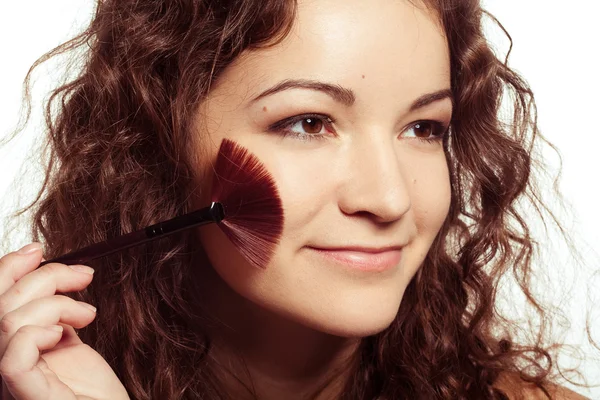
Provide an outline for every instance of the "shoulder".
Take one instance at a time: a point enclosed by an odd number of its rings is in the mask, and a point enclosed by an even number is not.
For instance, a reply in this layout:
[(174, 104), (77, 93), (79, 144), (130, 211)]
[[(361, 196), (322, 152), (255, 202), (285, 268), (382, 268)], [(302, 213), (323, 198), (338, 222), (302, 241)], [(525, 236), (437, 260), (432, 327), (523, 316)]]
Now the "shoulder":
[[(542, 390), (534, 384), (521, 380), (517, 373), (503, 373), (494, 385), (497, 388), (502, 390), (508, 395), (511, 400), (515, 399), (532, 400), (547, 400), (548, 398)], [(589, 400), (589, 399), (569, 389), (552, 383), (546, 384), (546, 389), (551, 396), (551, 400)]]

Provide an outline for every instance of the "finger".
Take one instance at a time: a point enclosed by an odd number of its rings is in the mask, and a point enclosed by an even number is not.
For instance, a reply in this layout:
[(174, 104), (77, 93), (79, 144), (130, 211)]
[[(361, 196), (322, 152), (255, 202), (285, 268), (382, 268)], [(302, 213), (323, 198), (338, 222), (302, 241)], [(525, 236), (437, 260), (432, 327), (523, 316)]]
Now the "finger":
[(69, 347), (82, 344), (83, 342), (73, 327), (69, 325), (65, 324), (59, 323), (63, 328), (63, 332), (61, 340), (55, 346), (52, 350), (58, 350), (65, 347)]
[(81, 328), (88, 325), (95, 317), (95, 308), (87, 303), (79, 302), (65, 296), (59, 295), (53, 296), (35, 300), (5, 315), (0, 322), (0, 356), (5, 350), (7, 345), (18, 330), (25, 326), (33, 325), (40, 326), (48, 326), (55, 325), (59, 323), (67, 324), (76, 328)]
[(42, 257), (42, 247), (40, 243), (32, 243), (17, 251), (9, 253), (0, 258), (0, 294), (2, 294), (16, 282), (28, 273), (34, 270), (40, 264)]
[(4, 355), (0, 361), (0, 373), (9, 390), (15, 398), (26, 400), (33, 400), (41, 397), (52, 398), (51, 388), (47, 376), (37, 365), (40, 359), (40, 352), (53, 348), (60, 339), (62, 334), (62, 327), (58, 326), (45, 328), (31, 325), (20, 328), (10, 342)]
[(82, 290), (90, 284), (93, 278), (93, 269), (89, 267), (77, 265), (69, 266), (57, 263), (50, 263), (22, 277), (0, 296), (0, 319), (4, 315), (34, 300), (54, 295), (57, 291), (63, 293)]

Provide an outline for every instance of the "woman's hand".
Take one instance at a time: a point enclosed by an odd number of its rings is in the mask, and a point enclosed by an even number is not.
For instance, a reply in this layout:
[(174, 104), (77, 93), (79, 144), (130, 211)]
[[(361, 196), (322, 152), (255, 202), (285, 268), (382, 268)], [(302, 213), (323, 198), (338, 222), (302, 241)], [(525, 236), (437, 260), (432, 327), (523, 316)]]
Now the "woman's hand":
[(33, 243), (16, 252), (10, 253), (0, 259), (0, 374), (2, 378), (2, 399), (30, 400), (119, 399), (129, 399), (126, 390), (111, 368), (99, 354), (81, 341), (74, 329), (86, 327), (95, 317), (95, 309), (89, 305), (58, 294), (81, 290), (89, 285), (93, 277), (93, 270), (88, 267), (52, 263), (36, 269), (42, 260), (41, 245)]

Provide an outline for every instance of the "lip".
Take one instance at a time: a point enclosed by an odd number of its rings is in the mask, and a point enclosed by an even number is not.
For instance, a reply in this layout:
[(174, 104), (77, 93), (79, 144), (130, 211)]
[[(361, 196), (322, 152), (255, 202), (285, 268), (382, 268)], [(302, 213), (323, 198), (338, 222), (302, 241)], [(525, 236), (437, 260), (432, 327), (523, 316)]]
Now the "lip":
[(352, 269), (368, 272), (381, 272), (392, 269), (398, 265), (401, 259), (402, 253), (402, 246), (394, 246), (379, 248), (373, 248), (357, 246), (338, 248), (323, 248), (308, 246), (309, 249), (325, 259), (329, 262), (333, 262)]

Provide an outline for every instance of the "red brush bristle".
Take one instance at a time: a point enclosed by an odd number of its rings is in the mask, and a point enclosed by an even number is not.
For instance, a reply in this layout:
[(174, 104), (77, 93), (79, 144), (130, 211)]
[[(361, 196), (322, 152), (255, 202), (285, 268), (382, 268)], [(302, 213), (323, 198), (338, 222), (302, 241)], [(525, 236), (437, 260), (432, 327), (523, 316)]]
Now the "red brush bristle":
[(275, 182), (260, 160), (243, 147), (228, 139), (224, 139), (220, 147), (215, 167), (215, 174), (212, 187), (212, 201), (217, 201), (223, 204), (225, 211), (225, 217), (219, 226), (240, 252), (251, 264), (261, 268), (265, 268), (272, 256), (282, 234), (284, 217), (282, 203)]

